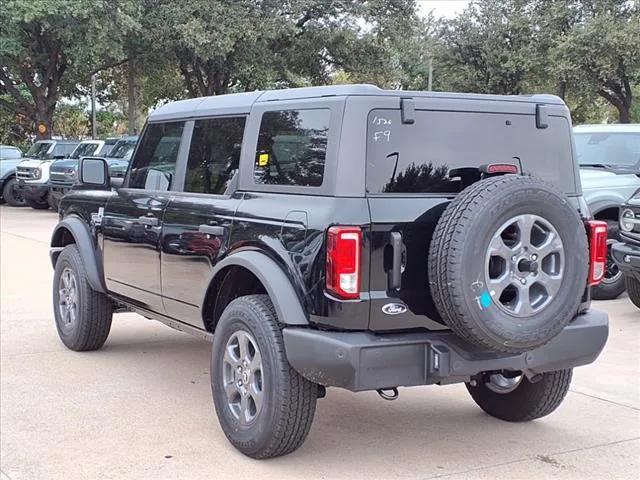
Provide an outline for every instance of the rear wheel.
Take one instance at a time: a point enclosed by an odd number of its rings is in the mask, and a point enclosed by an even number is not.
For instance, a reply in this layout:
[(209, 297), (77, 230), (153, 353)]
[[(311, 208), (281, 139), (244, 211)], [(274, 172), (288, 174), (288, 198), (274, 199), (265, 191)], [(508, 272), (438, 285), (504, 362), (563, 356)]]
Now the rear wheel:
[(628, 293), (629, 297), (632, 302), (636, 307), (640, 308), (640, 281), (630, 276), (625, 277), (626, 286)]
[(569, 389), (572, 376), (572, 369), (544, 373), (539, 380), (532, 382), (523, 374), (515, 372), (490, 373), (484, 374), (475, 382), (475, 386), (467, 384), (467, 388), (473, 399), (480, 408), (493, 417), (512, 422), (520, 422), (534, 420), (545, 416), (557, 409), (564, 399)]
[(64, 248), (57, 260), (54, 273), (53, 290), (53, 297), (54, 313), (57, 330), (61, 340), (67, 348), (76, 351), (83, 351), (96, 350), (102, 347), (108, 336), (111, 326), (113, 309), (111, 300), (105, 295), (92, 289), (89, 283), (81, 256), (75, 244), (71, 244)]
[(17, 179), (13, 178), (9, 178), (5, 183), (2, 190), (2, 195), (3, 199), (8, 205), (16, 207), (21, 207), (26, 205), (26, 202), (22, 195), (21, 191), (19, 187)]
[(616, 298), (622, 294), (625, 290), (625, 280), (621, 271), (614, 261), (612, 256), (611, 249), (612, 245), (616, 243), (620, 240), (619, 231), (619, 226), (617, 222), (607, 221), (608, 237), (607, 245), (608, 249), (605, 275), (600, 284), (592, 289), (592, 298), (596, 300), (611, 300)]
[(302, 445), (310, 429), (315, 411), (318, 386), (298, 374), (287, 361), (281, 329), (273, 305), (267, 295), (248, 295), (234, 300), (225, 309), (216, 327), (212, 351), (211, 384), (214, 403), (221, 427), (230, 442), (245, 455), (259, 459), (275, 457), (291, 453)]

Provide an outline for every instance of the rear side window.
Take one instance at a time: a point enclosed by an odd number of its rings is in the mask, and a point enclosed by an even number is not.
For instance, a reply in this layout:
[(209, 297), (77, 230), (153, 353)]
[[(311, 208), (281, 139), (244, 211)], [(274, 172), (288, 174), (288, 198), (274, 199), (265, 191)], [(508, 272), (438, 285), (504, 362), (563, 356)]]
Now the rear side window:
[(238, 168), (245, 124), (245, 118), (240, 117), (199, 120), (195, 122), (188, 160), (184, 191), (193, 193), (224, 194), (231, 180), (236, 173)]
[(366, 187), (369, 194), (418, 194), (422, 193), (453, 194), (460, 192), (463, 185), (461, 179), (454, 170), (468, 167), (476, 168), (486, 164), (501, 163), (516, 165), (524, 174), (533, 175), (553, 183), (565, 193), (575, 192), (575, 188), (570, 126), (564, 117), (550, 116), (548, 129), (536, 129), (534, 116), (502, 113), (416, 110), (414, 124), (402, 124), (400, 110), (380, 110), (371, 111), (368, 118)]
[(184, 121), (158, 124), (148, 124), (132, 163), (128, 184), (129, 188), (165, 191), (171, 188), (175, 172), (177, 158), (184, 126)]
[(322, 185), (325, 165), (330, 117), (330, 109), (311, 109), (307, 110), (288, 110), (265, 112), (262, 117), (255, 161), (254, 172), (254, 183), (259, 184), (268, 184), (318, 187)]

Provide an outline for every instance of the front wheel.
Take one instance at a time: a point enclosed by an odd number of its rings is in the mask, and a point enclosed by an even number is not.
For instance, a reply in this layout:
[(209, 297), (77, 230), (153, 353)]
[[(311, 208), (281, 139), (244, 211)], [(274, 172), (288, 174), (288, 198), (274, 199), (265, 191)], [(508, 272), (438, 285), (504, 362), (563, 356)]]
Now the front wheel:
[(34, 209), (41, 210), (45, 210), (50, 208), (47, 198), (45, 195), (42, 199), (38, 199), (27, 197), (25, 200), (28, 206), (29, 206)]
[(636, 307), (640, 308), (640, 281), (630, 276), (626, 276), (625, 278), (627, 291), (630, 299)]
[(211, 379), (212, 394), (218, 418), (222, 429), (229, 441), (242, 453), (252, 458), (261, 459), (284, 455), (292, 452), (302, 445), (310, 429), (315, 411), (318, 386), (299, 375), (289, 364), (286, 357), (281, 329), (273, 305), (267, 295), (249, 295), (234, 300), (225, 309), (216, 327), (212, 352)]
[(568, 391), (572, 377), (572, 368), (544, 373), (541, 378), (532, 383), (525, 375), (513, 372), (495, 373), (488, 373), (484, 374), (472, 384), (467, 384), (467, 388), (473, 399), (480, 408), (493, 417), (512, 422), (521, 422), (534, 420), (545, 416), (557, 409), (564, 399)]
[(6, 182), (2, 190), (2, 196), (4, 200), (9, 206), (20, 207), (25, 206), (26, 202), (19, 187), (17, 179), (13, 178), (9, 178)]

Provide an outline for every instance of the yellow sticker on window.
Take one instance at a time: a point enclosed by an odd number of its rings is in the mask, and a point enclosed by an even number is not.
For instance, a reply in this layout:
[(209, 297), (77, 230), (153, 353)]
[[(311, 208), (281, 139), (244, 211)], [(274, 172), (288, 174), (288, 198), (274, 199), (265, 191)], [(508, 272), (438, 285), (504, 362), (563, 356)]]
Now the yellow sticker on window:
[(267, 166), (269, 162), (269, 154), (265, 153), (261, 153), (260, 155), (259, 153), (258, 166), (263, 167)]

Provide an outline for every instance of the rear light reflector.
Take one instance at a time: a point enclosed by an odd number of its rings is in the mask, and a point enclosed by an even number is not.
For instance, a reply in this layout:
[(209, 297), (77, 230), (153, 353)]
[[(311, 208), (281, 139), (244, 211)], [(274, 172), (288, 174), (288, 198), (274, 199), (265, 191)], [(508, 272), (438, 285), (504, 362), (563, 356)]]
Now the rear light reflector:
[(510, 174), (518, 174), (518, 166), (511, 164), (503, 164), (495, 163), (487, 165), (484, 169), (488, 174), (495, 174), (499, 173)]
[(589, 241), (589, 273), (588, 282), (591, 287), (599, 284), (603, 278), (606, 270), (607, 254), (607, 223), (602, 221), (591, 220), (587, 222)]
[(347, 299), (356, 299), (360, 297), (361, 255), (362, 241), (362, 230), (358, 227), (349, 227), (335, 226), (329, 228), (327, 235), (326, 277), (327, 290), (340, 298)]

